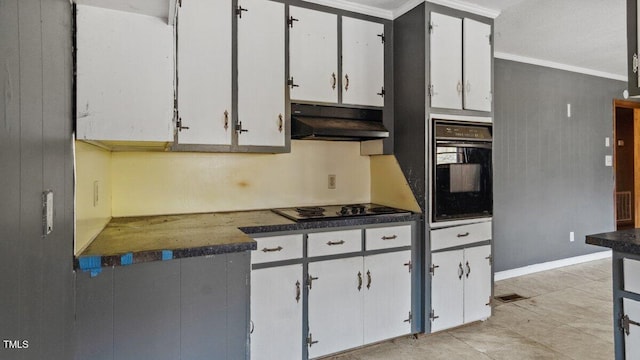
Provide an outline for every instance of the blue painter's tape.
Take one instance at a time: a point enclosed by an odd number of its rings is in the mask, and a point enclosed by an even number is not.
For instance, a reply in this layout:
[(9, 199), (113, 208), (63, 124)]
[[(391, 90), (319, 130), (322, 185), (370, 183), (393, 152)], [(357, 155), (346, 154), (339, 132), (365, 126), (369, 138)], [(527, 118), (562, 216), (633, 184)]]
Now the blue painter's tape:
[(173, 252), (170, 250), (163, 250), (162, 253), (162, 261), (169, 260), (173, 259)]
[(131, 265), (133, 262), (133, 255), (132, 253), (128, 253), (126, 254), (121, 256), (121, 264), (122, 266), (127, 265)]
[(101, 268), (101, 256), (85, 256), (79, 258), (79, 263), (80, 269), (84, 272), (90, 271), (91, 277), (94, 277), (101, 273), (102, 269)]

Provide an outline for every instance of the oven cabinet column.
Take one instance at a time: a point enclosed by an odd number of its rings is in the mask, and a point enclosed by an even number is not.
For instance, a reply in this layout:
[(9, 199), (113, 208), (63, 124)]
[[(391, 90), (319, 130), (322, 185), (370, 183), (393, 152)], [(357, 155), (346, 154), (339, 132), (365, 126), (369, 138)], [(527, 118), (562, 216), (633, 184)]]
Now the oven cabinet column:
[(77, 71), (76, 82), (77, 88), (76, 113), (77, 139), (103, 141), (135, 141), (168, 142), (173, 141), (174, 126), (173, 121), (174, 64), (173, 59), (173, 27), (154, 17), (90, 6), (78, 5), (76, 11)]
[(292, 101), (307, 101), (327, 103), (338, 103), (338, 36), (337, 15), (298, 7), (289, 6), (289, 53), (290, 65), (289, 76), (290, 96)]
[(178, 122), (177, 141), (181, 144), (231, 145), (233, 132), (232, 117), (232, 1), (189, 0), (182, 2), (178, 10), (177, 40), (177, 69), (178, 87), (177, 94)]
[(284, 4), (276, 2), (263, 0), (238, 0), (241, 14), (237, 18), (238, 42), (238, 115), (237, 130), (239, 146), (265, 146), (284, 147), (286, 130), (285, 97), (285, 43)]
[(634, 96), (640, 95), (640, 72), (638, 69), (640, 52), (639, 51), (640, 29), (638, 26), (638, 22), (640, 6), (640, 2), (637, 0), (626, 0), (627, 18), (627, 50), (628, 84), (628, 89), (629, 95)]
[(342, 17), (342, 103), (346, 104), (384, 107), (384, 24), (346, 17)]
[(297, 359), (303, 356), (303, 337), (302, 333), (303, 315), (303, 264), (278, 265), (278, 262), (302, 259), (303, 238), (301, 234), (256, 238), (258, 245), (257, 250), (252, 252), (251, 291), (250, 307), (251, 315), (251, 324), (250, 335), (252, 360), (269, 359)]
[(492, 107), (491, 82), (492, 47), (491, 42), (491, 25), (467, 18), (462, 18), (440, 14), (436, 12), (430, 12), (429, 32), (430, 36), (430, 80), (429, 93), (431, 97), (431, 107), (438, 108), (473, 110), (490, 112)]
[(491, 238), (491, 222), (480, 223), (441, 229), (431, 230), (431, 264), (428, 269), (427, 276), (431, 276), (431, 309), (426, 309), (431, 323), (431, 332), (436, 332), (474, 321), (486, 319), (491, 316), (491, 308), (490, 304), (492, 291), (492, 269), (491, 246), (489, 242)]

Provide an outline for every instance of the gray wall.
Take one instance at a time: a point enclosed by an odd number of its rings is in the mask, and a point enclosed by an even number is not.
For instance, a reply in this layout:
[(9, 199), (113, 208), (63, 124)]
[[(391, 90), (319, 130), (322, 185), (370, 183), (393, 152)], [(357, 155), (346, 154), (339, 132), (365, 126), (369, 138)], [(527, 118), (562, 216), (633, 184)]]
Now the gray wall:
[[(605, 155), (612, 155), (613, 149), (605, 147), (605, 137), (611, 137), (613, 129), (613, 98), (619, 98), (626, 87), (624, 82), (509, 61), (495, 59), (494, 178), (494, 242), (495, 272), (605, 250), (584, 244), (586, 234), (610, 231), (615, 229), (613, 196), (614, 186), (613, 167), (605, 167)], [(569, 242), (569, 231), (575, 231), (575, 242)], [(567, 119), (567, 103), (571, 103), (571, 117)]]
[[(71, 96), (72, 63), (71, 58), (71, 8), (68, 0), (0, 0), (0, 132), (0, 340), (28, 340), (28, 349), (6, 349), (0, 341), (0, 359), (71, 359), (73, 352), (73, 274), (72, 270), (73, 248), (73, 179)], [(53, 189), (55, 205), (53, 234), (42, 237), (42, 192), (46, 189)]]

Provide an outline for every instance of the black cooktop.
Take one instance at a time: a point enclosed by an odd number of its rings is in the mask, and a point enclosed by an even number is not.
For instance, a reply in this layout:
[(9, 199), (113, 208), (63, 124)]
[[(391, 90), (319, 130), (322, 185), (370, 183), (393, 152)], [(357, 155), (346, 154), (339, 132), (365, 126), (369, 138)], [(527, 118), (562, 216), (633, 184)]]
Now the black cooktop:
[(330, 205), (322, 206), (297, 207), (272, 209), (273, 212), (295, 221), (301, 221), (344, 218), (383, 215), (394, 215), (392, 214), (403, 215), (410, 214), (410, 211), (376, 204), (366, 203), (364, 204)]

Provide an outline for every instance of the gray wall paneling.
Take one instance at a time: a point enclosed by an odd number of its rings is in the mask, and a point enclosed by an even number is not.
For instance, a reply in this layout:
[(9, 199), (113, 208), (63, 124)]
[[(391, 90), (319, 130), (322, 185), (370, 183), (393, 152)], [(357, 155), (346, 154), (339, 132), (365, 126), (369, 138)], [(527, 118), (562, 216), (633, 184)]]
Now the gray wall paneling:
[[(597, 248), (583, 243), (586, 234), (615, 230), (613, 194), (614, 188), (613, 168), (604, 166), (605, 155), (612, 155), (612, 147), (605, 147), (604, 138), (613, 136), (613, 99), (621, 95), (626, 86), (624, 82), (504, 60), (495, 59), (494, 177), (494, 214), (493, 221), (495, 272), (601, 251)], [(571, 117), (567, 118), (567, 102), (573, 107)], [(569, 231), (575, 231), (575, 242), (569, 242)]]
[[(64, 0), (47, 1), (33, 0), (1, 0), (0, 5), (0, 52), (3, 66), (0, 72), (0, 83), (2, 87), (0, 142), (0, 167), (2, 174), (0, 181), (0, 219), (0, 284), (2, 291), (0, 298), (0, 338), (29, 341), (29, 348), (20, 350), (0, 348), (0, 358), (25, 359), (70, 359), (73, 352), (73, 283), (72, 260), (73, 238), (73, 160), (71, 154), (71, 41), (70, 32), (71, 14), (69, 2)], [(46, 188), (54, 191), (54, 231), (46, 237), (42, 237), (42, 193)]]

